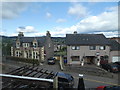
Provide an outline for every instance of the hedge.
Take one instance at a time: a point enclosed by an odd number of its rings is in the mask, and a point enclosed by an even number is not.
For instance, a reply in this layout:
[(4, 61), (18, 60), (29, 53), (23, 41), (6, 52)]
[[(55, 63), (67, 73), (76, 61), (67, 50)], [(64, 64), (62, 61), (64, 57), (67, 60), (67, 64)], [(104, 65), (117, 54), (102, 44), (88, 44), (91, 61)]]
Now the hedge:
[(31, 59), (18, 57), (11, 56), (7, 56), (6, 59), (15, 60), (13, 61), (18, 61), (22, 62), (35, 64), (39, 65), (39, 60), (37, 59)]

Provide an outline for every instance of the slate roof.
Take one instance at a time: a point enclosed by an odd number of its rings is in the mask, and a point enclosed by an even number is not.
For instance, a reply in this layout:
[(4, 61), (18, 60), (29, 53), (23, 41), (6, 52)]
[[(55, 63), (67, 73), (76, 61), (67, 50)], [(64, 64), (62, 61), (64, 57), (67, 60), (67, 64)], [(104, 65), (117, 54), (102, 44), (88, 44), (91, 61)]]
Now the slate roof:
[(110, 44), (107, 38), (102, 34), (66, 34), (66, 44), (69, 45), (110, 45)]
[(111, 45), (111, 51), (120, 51), (120, 45), (117, 41), (113, 40), (109, 40), (109, 41)]
[[(30, 46), (34, 45), (31, 43), (36, 39), (38, 43), (39, 48), (40, 47), (45, 45), (46, 37), (44, 36), (42, 37), (23, 37), (19, 38), (19, 39), (21, 43), (21, 47), (22, 45), (22, 43), (30, 43)], [(14, 41), (14, 47), (15, 45), (16, 41), (15, 43)]]

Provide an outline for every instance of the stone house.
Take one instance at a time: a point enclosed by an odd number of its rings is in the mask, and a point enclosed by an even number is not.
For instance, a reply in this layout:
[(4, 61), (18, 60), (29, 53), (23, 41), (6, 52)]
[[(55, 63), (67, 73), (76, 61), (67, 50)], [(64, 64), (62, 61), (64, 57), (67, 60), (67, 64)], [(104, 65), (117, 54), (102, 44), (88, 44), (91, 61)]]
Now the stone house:
[(24, 37), (23, 33), (21, 31), (18, 35), (18, 37), (14, 43), (13, 41), (13, 46), (11, 48), (11, 56), (19, 57), (23, 58), (36, 59), (41, 60), (39, 61), (43, 62), (50, 57), (53, 57), (54, 53), (53, 46), (54, 48), (53, 43), (53, 41), (51, 39), (51, 35), (49, 31), (47, 31), (46, 36), (38, 37)]

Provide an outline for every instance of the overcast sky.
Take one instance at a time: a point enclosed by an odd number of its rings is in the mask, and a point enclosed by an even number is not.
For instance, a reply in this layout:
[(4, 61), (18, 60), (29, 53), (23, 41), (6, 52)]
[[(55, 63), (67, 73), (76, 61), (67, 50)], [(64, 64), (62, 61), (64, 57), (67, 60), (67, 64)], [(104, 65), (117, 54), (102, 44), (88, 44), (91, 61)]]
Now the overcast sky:
[(2, 13), (0, 13), (0, 14), (2, 18), (2, 30), (0, 33), (0, 35), (12, 36), (16, 36), (20, 31), (24, 32), (25, 36), (42, 36), (46, 34), (46, 31), (50, 31), (51, 35), (56, 37), (63, 36), (64, 36), (67, 34), (73, 33), (75, 31), (82, 34), (86, 33), (95, 34), (103, 33), (106, 37), (116, 37), (118, 34), (118, 3), (116, 2), (3, 2), (2, 5)]

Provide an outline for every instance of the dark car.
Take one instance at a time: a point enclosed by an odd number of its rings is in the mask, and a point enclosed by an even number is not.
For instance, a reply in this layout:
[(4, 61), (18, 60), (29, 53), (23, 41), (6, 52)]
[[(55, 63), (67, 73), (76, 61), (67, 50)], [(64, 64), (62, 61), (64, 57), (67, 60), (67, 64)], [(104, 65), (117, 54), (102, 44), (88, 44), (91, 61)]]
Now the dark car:
[(73, 88), (74, 83), (74, 79), (72, 75), (66, 73), (60, 72), (57, 73), (58, 79), (58, 84), (59, 88)]
[(55, 59), (56, 58), (52, 57), (48, 59), (48, 64), (53, 64), (51, 65), (55, 64)]
[(109, 63), (107, 64), (101, 64), (101, 67), (106, 70), (114, 73), (119, 72), (119, 66), (117, 64)]
[(120, 90), (120, 86), (100, 86), (95, 89), (97, 90)]
[(115, 64), (120, 65), (120, 62), (115, 62)]
[(112, 64), (116, 64), (117, 68), (118, 66), (119, 73), (120, 71), (120, 62), (116, 62)]

